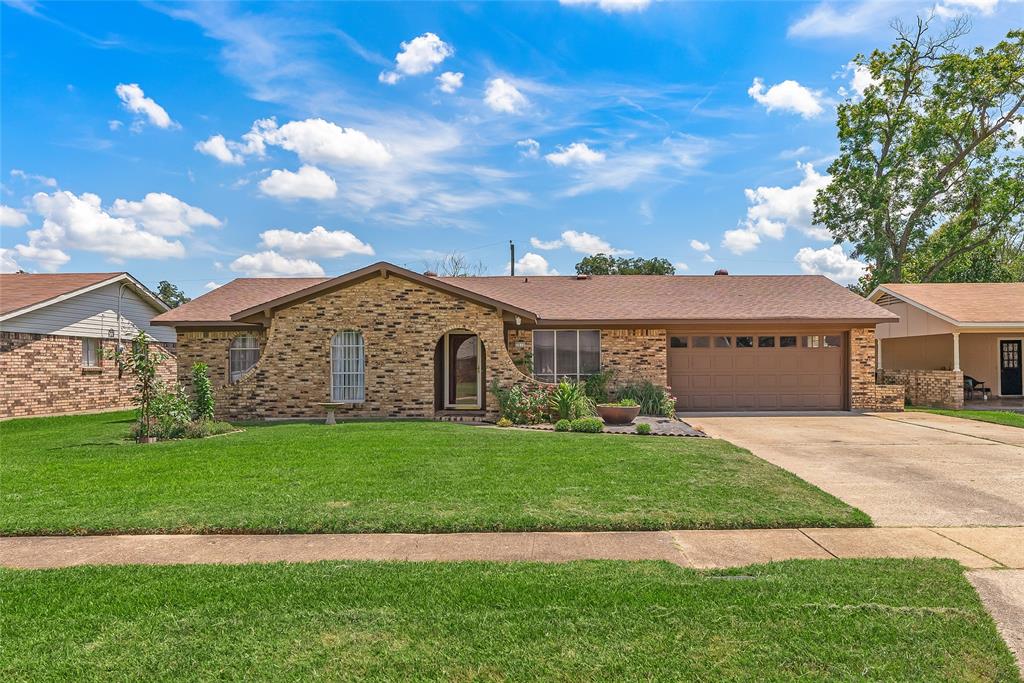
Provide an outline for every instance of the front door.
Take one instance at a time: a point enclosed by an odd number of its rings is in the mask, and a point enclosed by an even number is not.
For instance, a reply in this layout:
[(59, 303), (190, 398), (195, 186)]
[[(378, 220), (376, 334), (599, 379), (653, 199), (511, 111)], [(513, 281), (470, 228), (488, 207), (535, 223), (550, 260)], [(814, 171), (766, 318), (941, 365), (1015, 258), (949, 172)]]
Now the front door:
[(480, 342), (478, 336), (470, 333), (449, 333), (446, 337), (445, 359), (446, 365), (445, 376), (446, 380), (445, 401), (447, 408), (466, 409), (479, 409), (481, 404)]
[(1000, 391), (1002, 395), (1021, 395), (1024, 391), (1022, 384), (1022, 366), (1021, 362), (1022, 350), (1022, 340), (1000, 340)]

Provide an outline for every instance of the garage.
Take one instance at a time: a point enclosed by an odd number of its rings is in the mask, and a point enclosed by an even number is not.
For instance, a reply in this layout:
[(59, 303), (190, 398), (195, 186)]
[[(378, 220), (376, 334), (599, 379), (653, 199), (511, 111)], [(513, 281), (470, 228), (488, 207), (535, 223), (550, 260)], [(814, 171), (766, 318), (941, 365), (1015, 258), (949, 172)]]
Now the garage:
[(670, 385), (677, 400), (677, 409), (683, 411), (802, 410), (842, 410), (846, 408), (846, 359), (844, 334), (758, 332), (701, 334), (669, 332), (667, 336), (668, 373)]

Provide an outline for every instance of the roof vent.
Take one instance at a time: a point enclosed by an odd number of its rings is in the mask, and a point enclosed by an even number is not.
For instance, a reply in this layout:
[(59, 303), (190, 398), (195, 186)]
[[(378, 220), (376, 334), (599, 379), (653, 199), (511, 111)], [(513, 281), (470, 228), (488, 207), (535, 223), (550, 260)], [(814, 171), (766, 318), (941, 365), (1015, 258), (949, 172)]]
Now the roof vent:
[(580, 273), (575, 276), (576, 280), (585, 280), (589, 279), (589, 275)]
[(719, 269), (715, 271), (714, 275), (718, 276), (719, 275), (729, 275), (729, 274), (728, 270), (724, 269)]
[(438, 277), (438, 273), (432, 270), (427, 270), (425, 271), (424, 271), (423, 275), (429, 277)]

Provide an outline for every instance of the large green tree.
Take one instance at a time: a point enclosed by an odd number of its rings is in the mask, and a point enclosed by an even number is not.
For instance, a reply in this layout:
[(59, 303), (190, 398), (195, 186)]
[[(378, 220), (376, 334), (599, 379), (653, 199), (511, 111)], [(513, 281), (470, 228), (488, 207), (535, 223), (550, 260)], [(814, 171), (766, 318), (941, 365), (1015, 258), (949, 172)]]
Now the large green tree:
[[(833, 181), (816, 195), (814, 220), (828, 229), (837, 242), (852, 242), (855, 256), (868, 261), (870, 273), (860, 282), (863, 290), (884, 282), (998, 279), (1014, 278), (1024, 222), (1024, 61), (1024, 31), (1015, 30), (991, 49), (958, 50), (956, 42), (967, 33), (968, 23), (958, 22), (943, 34), (934, 36), (927, 19), (919, 19), (913, 29), (895, 25), (899, 37), (890, 49), (855, 58), (856, 68), (870, 73), (871, 83), (860, 96), (838, 106), (839, 157), (828, 167)], [(1006, 257), (1011, 262), (986, 268), (987, 259)]]
[(598, 253), (584, 258), (575, 266), (577, 274), (586, 275), (671, 275), (675, 273), (675, 268), (668, 259), (658, 257), (647, 259), (639, 257), (627, 258)]
[(179, 287), (168, 281), (160, 281), (158, 285), (157, 295), (171, 308), (175, 308), (191, 300)]

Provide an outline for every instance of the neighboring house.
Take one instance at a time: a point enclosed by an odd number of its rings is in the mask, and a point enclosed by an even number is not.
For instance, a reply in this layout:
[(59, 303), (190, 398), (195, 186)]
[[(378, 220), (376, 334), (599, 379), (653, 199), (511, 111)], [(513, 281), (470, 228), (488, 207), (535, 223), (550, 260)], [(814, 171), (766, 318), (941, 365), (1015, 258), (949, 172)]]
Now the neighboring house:
[(0, 418), (36, 415), (45, 415), (120, 408), (132, 405), (133, 385), (130, 375), (121, 376), (113, 360), (105, 356), (116, 348), (118, 337), (126, 343), (142, 329), (170, 356), (160, 371), (167, 381), (177, 376), (174, 354), (175, 331), (149, 325), (152, 316), (169, 310), (164, 303), (127, 272), (112, 273), (0, 274)]
[(929, 284), (889, 284), (880, 286), (869, 295), (868, 299), (899, 316), (899, 321), (881, 324), (877, 326), (878, 360), (885, 381), (906, 385), (907, 399), (911, 404), (961, 408), (964, 402), (964, 376), (978, 380), (988, 392), (975, 392), (979, 399), (987, 393), (996, 397), (1020, 397), (1024, 392), (1021, 361), (1024, 342), (1024, 283), (933, 283)]
[(341, 404), (352, 417), (431, 417), (452, 410), (494, 417), (498, 409), (489, 387), (582, 379), (600, 370), (615, 370), (614, 385), (645, 379), (670, 388), (684, 410), (902, 409), (902, 388), (875, 385), (875, 325), (896, 317), (821, 276), (554, 276), (442, 277), (423, 275), (383, 262), (331, 279), (238, 279), (154, 319), (152, 324), (173, 326), (178, 334), (179, 379), (188, 385), (187, 369), (197, 360), (209, 364), (220, 414), (229, 418), (272, 419), (322, 416), (325, 403)]

